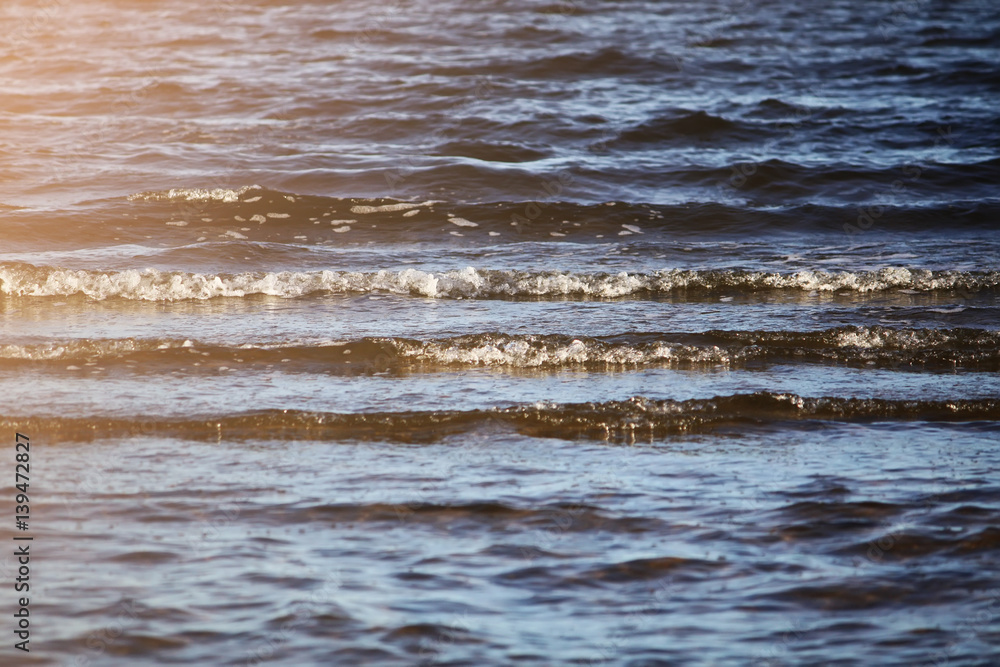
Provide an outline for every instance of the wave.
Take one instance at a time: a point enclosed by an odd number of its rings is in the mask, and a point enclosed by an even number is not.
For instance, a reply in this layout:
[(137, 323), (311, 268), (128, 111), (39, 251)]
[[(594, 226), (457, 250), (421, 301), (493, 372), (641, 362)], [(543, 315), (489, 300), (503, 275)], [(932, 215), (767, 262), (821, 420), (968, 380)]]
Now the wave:
[(432, 298), (652, 298), (679, 293), (751, 293), (767, 290), (868, 293), (902, 289), (923, 292), (955, 290), (996, 290), (1000, 285), (1000, 271), (936, 271), (920, 269), (890, 268), (864, 272), (801, 271), (793, 273), (759, 272), (744, 270), (664, 270), (647, 273), (583, 273), (552, 271), (487, 270), (470, 267), (459, 270), (432, 272), (410, 269), (399, 271), (354, 272), (329, 270), (304, 272), (254, 272), (215, 274), (163, 271), (154, 269), (113, 271), (76, 270), (17, 263), (0, 263), (0, 294), (21, 297), (47, 297), (80, 295), (97, 300), (113, 298), (150, 301), (170, 301), (263, 295), (288, 298), (319, 294), (350, 294), (387, 293)]
[[(601, 508), (580, 503), (550, 503), (539, 506), (520, 506), (516, 504), (493, 501), (435, 503), (417, 502), (395, 503), (317, 503), (284, 508), (282, 521), (291, 523), (323, 521), (341, 523), (398, 522), (402, 517), (446, 530), (457, 521), (474, 521), (500, 529), (516, 527), (529, 530), (550, 528), (557, 522), (567, 532), (583, 532), (599, 529), (603, 531), (633, 533), (664, 529), (664, 519), (632, 515), (614, 516)], [(241, 515), (256, 521), (269, 522), (275, 520), (273, 510), (265, 507), (246, 507)], [(501, 551), (523, 556), (530, 555), (531, 551), (508, 547), (499, 547)], [(678, 558), (678, 566), (686, 561)]]
[[(634, 75), (643, 76), (655, 71), (661, 76), (670, 75), (681, 76), (680, 61), (669, 55), (650, 55), (646, 53), (637, 53), (610, 46), (595, 50), (573, 51), (526, 58), (518, 56), (502, 60), (494, 60), (490, 65), (490, 76), (501, 77), (508, 76), (523, 79), (563, 79), (567, 77), (585, 78), (616, 77)], [(482, 76), (482, 65), (473, 63), (468, 65), (447, 64), (438, 66), (431, 70), (431, 75), (449, 77)]]
[(435, 151), (435, 155), (467, 157), (488, 162), (497, 162), (518, 163), (535, 161), (550, 157), (551, 151), (543, 151), (527, 146), (510, 143), (496, 143), (479, 140), (466, 139), (448, 142), (438, 147)]
[(330, 413), (289, 410), (270, 410), (189, 418), (47, 417), (1, 417), (0, 422), (8, 432), (40, 433), (49, 441), (85, 441), (146, 435), (216, 441), (221, 439), (384, 440), (411, 442), (432, 442), (477, 430), (499, 428), (537, 437), (622, 441), (733, 429), (743, 433), (755, 426), (809, 422), (971, 422), (1000, 420), (1000, 399), (917, 401), (828, 397), (810, 398), (784, 393), (762, 392), (679, 401), (635, 397), (622, 401), (571, 404), (541, 403), (483, 410), (418, 411), (367, 413)]
[(646, 367), (699, 368), (707, 366), (739, 367), (774, 363), (797, 364), (807, 363), (916, 370), (1000, 371), (1000, 332), (977, 329), (900, 329), (854, 326), (815, 332), (761, 331), (710, 331), (703, 333), (628, 333), (597, 337), (578, 337), (556, 334), (547, 335), (484, 333), (428, 340), (379, 337), (304, 345), (254, 345), (226, 346), (176, 339), (111, 339), (0, 345), (0, 367), (47, 366), (74, 371), (92, 365), (148, 373), (182, 369), (203, 372), (279, 365), (284, 372), (315, 372), (345, 374), (422, 370), (456, 367), (486, 367), (524, 369), (582, 368), (599, 370)]
[[(76, 248), (122, 244), (191, 246), (201, 242), (314, 244), (440, 242), (454, 243), (456, 236), (490, 244), (517, 241), (606, 243), (630, 236), (631, 240), (670, 239), (726, 235), (771, 234), (779, 232), (827, 232), (846, 242), (845, 223), (856, 223), (860, 214), (857, 206), (807, 204), (754, 207), (709, 202), (668, 204), (605, 202), (594, 204), (555, 201), (580, 187), (572, 174), (532, 179), (536, 200), (478, 203), (330, 197), (306, 195), (257, 187), (147, 191), (126, 197), (87, 202), (62, 210), (13, 209), (0, 219), (0, 236), (45, 248)], [(1000, 215), (1000, 202), (994, 198), (960, 200), (953, 190), (947, 204), (912, 206), (890, 197), (867, 209), (878, 230), (904, 229), (908, 232), (950, 230), (993, 230)], [(732, 168), (692, 167), (677, 175), (685, 188), (706, 186), (741, 196), (755, 194), (765, 182), (800, 183), (793, 165), (745, 164)], [(480, 146), (456, 141), (441, 149), (483, 159), (535, 159), (529, 148), (510, 145)], [(867, 183), (892, 183), (900, 174), (871, 172), (862, 175)], [(827, 174), (838, 183), (854, 181), (851, 173), (838, 171)]]
[(699, 110), (697, 111), (682, 111), (670, 116), (658, 117), (619, 134), (618, 141), (626, 143), (654, 143), (666, 141), (683, 141), (700, 140), (735, 134), (739, 130), (745, 129), (745, 125)]

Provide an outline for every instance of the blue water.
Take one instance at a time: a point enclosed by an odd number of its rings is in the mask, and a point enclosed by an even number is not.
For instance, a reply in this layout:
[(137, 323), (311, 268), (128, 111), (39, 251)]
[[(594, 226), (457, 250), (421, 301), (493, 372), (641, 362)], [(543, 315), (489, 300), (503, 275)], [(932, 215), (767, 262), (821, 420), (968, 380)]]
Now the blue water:
[[(11, 0), (0, 16), (0, 432), (31, 435), (32, 652), (0, 644), (3, 665), (148, 665), (988, 665), (1000, 662), (1000, 453), (1000, 198), (1000, 7), (991, 2), (474, 1), (251, 0), (245, 3)], [(11, 517), (16, 489), (7, 486), (0, 509)], [(0, 556), (0, 573), (9, 583), (14, 561)]]

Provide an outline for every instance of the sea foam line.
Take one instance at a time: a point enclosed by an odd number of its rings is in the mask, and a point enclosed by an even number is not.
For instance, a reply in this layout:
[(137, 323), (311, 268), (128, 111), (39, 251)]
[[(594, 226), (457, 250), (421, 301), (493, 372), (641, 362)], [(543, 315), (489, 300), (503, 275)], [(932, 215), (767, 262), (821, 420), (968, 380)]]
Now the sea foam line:
[(326, 340), (233, 345), (183, 339), (120, 339), (52, 340), (40, 343), (0, 345), (0, 365), (39, 364), (78, 370), (100, 360), (103, 367), (119, 366), (144, 372), (167, 369), (207, 372), (278, 365), (290, 372), (379, 372), (393, 368), (486, 367), (533, 369), (585, 368), (602, 369), (651, 366), (695, 368), (707, 365), (741, 366), (753, 363), (813, 363), (916, 370), (960, 367), (970, 370), (988, 371), (1000, 369), (1000, 332), (977, 329), (901, 329), (852, 326), (809, 332), (781, 331), (710, 331), (702, 333), (629, 333), (596, 337), (555, 334), (512, 334), (492, 332), (423, 340), (398, 337), (367, 337), (341, 341)]
[(39, 297), (83, 295), (96, 300), (112, 298), (152, 301), (169, 301), (262, 295), (292, 298), (318, 293), (344, 294), (381, 292), (435, 298), (576, 297), (609, 298), (666, 294), (686, 289), (713, 292), (752, 292), (758, 290), (791, 290), (825, 292), (845, 291), (863, 293), (897, 289), (924, 291), (956, 289), (994, 289), (1000, 286), (1000, 271), (963, 272), (899, 268), (888, 268), (865, 272), (801, 271), (787, 274), (738, 270), (663, 270), (646, 273), (589, 273), (488, 270), (474, 268), (437, 272), (416, 270), (360, 272), (322, 270), (310, 272), (250, 272), (227, 274), (207, 274), (140, 269), (113, 271), (78, 270), (20, 264), (0, 264), (0, 294)]

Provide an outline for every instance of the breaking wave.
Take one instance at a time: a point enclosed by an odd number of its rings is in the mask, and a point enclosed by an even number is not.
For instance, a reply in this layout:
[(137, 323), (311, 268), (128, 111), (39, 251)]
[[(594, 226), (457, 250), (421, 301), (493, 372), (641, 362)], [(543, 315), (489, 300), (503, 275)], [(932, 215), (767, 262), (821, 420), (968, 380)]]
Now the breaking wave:
[(867, 293), (898, 289), (922, 292), (945, 290), (994, 290), (1000, 287), (1000, 271), (935, 271), (923, 269), (891, 268), (861, 272), (800, 271), (792, 273), (762, 272), (743, 270), (664, 270), (645, 273), (577, 273), (573, 272), (494, 270), (473, 268), (436, 272), (417, 270), (358, 272), (325, 270), (207, 274), (150, 269), (113, 271), (76, 270), (19, 263), (0, 263), (0, 295), (42, 297), (82, 295), (97, 300), (113, 298), (150, 301), (170, 301), (263, 295), (291, 298), (315, 294), (389, 293), (430, 298), (592, 298), (653, 297), (687, 291), (706, 293), (750, 293), (766, 290)]
[(629, 333), (596, 337), (530, 334), (484, 333), (426, 340), (380, 337), (301, 344), (227, 346), (184, 339), (112, 339), (0, 345), (0, 367), (49, 366), (76, 371), (99, 363), (104, 369), (121, 368), (144, 373), (181, 369), (200, 372), (278, 366), (287, 372), (317, 372), (347, 374), (393, 370), (432, 370), (444, 367), (490, 367), (524, 369), (586, 368), (595, 370), (653, 366), (687, 368), (722, 365), (732, 367), (772, 363), (806, 363), (919, 370), (958, 369), (994, 372), (1000, 370), (1000, 332), (980, 329), (901, 329), (853, 326), (814, 332), (774, 331), (710, 331), (702, 333)]

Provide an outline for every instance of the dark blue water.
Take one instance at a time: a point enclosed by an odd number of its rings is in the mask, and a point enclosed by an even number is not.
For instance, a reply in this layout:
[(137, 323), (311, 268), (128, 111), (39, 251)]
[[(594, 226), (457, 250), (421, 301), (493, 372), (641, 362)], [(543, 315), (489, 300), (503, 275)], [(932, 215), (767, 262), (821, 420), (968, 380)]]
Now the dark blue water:
[[(8, 615), (3, 665), (120, 665), (990, 665), (1000, 662), (1000, 59), (1000, 6), (992, 2), (692, 2), (479, 0), (164, 2), (11, 0), (0, 7), (0, 429), (32, 436), (32, 652), (14, 650)], [(9, 480), (0, 507), (11, 517), (16, 491)], [(0, 558), (0, 577), (12, 582), (13, 554)]]

